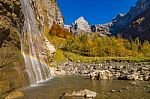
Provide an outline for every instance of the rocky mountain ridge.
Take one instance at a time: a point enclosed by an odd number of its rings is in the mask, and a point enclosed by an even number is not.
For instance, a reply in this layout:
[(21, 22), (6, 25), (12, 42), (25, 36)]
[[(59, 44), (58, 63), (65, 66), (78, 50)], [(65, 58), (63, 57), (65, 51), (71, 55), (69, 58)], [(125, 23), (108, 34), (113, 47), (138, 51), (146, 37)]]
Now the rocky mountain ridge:
[(83, 33), (84, 32), (88, 32), (86, 33), (91, 32), (91, 29), (89, 24), (87, 20), (84, 20), (86, 19), (82, 16), (80, 17), (76, 20), (70, 25), (65, 25), (64, 28), (68, 30), (70, 32), (75, 35), (79, 35)]
[[(80, 26), (82, 25), (82, 29), (85, 33), (86, 32), (88, 28), (88, 32), (92, 32), (90, 33), (96, 32), (100, 34), (101, 36), (110, 35), (115, 35), (119, 33), (123, 33), (119, 35), (121, 35), (126, 38), (129, 38), (141, 37), (142, 34), (145, 35), (140, 39), (145, 40), (143, 39), (148, 40), (150, 39), (146, 39), (150, 36), (146, 37), (146, 35), (144, 33), (145, 31), (147, 35), (148, 30), (142, 31), (142, 33), (141, 35), (138, 35), (141, 31), (141, 29), (137, 29), (140, 31), (136, 31), (137, 33), (136, 35), (135, 31), (134, 34), (131, 27), (134, 27), (130, 25), (133, 23), (135, 23), (134, 21), (138, 20), (138, 17), (141, 16), (140, 19), (142, 17), (141, 15), (143, 15), (144, 18), (145, 17), (144, 14), (143, 13), (147, 14), (150, 7), (150, 1), (148, 0), (137, 0), (137, 1), (134, 7), (131, 7), (128, 13), (124, 14), (119, 13), (111, 22), (105, 24), (101, 24), (89, 25), (85, 23), (89, 23), (87, 21), (82, 23), (78, 22), (78, 25), (77, 24), (67, 25), (66, 29), (73, 33), (79, 34), (82, 32), (77, 33), (78, 31), (77, 26)], [(140, 27), (142, 26), (138, 27), (143, 29), (142, 30), (144, 30), (145, 27)], [(132, 32), (130, 36), (130, 34), (131, 30)], [(135, 36), (133, 37), (133, 34), (137, 36)], [(150, 16), (147, 16), (147, 18), (150, 17)], [(148, 23), (149, 24), (148, 22), (147, 20), (147, 25)], [(74, 24), (76, 22), (75, 20)], [(131, 28), (126, 28), (129, 27)], [(148, 28), (147, 26), (146, 28)], [(128, 30), (125, 30), (126, 29)]]
[(64, 28), (68, 30), (70, 32), (75, 35), (80, 35), (85, 33), (90, 34), (95, 32), (99, 33), (100, 36), (105, 36), (111, 34), (109, 33), (109, 29), (108, 25), (99, 24), (95, 25), (89, 25), (88, 21), (82, 16), (80, 17), (76, 20), (70, 25), (65, 25)]
[(148, 9), (140, 15), (137, 17), (127, 25), (125, 27), (122, 34), (121, 33), (122, 37), (129, 39), (134, 39), (139, 38), (143, 43), (145, 40), (150, 41), (150, 19), (149, 21), (150, 15), (150, 8)]
[(150, 8), (150, 1), (148, 0), (139, 0), (137, 1), (135, 6), (130, 8), (129, 12), (123, 15), (120, 15), (120, 14), (115, 17), (117, 18), (113, 19), (112, 23), (113, 23), (111, 27), (111, 29), (115, 29), (113, 30), (117, 29), (121, 29), (125, 27), (123, 26), (126, 26), (128, 24), (137, 17), (149, 8)]

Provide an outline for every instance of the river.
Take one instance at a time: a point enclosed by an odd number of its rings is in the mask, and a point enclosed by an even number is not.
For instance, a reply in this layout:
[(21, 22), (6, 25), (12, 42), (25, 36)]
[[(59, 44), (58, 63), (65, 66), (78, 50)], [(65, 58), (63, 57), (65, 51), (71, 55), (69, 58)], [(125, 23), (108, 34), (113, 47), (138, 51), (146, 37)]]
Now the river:
[(124, 80), (92, 80), (85, 78), (87, 77), (75, 76), (63, 76), (59, 77), (56, 77), (46, 82), (38, 84), (37, 85), (25, 88), (22, 89), (25, 95), (24, 96), (25, 99), (83, 99), (85, 98), (65, 97), (60, 98), (64, 92), (80, 90), (84, 89), (88, 89), (97, 92), (97, 96), (96, 99), (150, 99), (150, 82), (144, 81), (139, 81), (135, 83), (138, 83), (133, 85), (131, 84), (135, 82), (134, 81)]

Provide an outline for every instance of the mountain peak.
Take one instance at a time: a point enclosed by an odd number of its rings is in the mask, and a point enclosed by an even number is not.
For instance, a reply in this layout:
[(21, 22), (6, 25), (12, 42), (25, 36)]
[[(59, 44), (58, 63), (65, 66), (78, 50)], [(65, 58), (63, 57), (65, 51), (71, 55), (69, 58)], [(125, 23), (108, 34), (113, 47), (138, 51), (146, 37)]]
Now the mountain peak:
[(86, 19), (82, 16), (77, 19), (84, 20)]
[(76, 24), (77, 22), (77, 24), (80, 23), (84, 23), (88, 24), (88, 22), (89, 21), (85, 20), (86, 19), (82, 16), (80, 17), (76, 20), (75, 21), (74, 23)]
[(80, 16), (77, 20), (76, 19), (74, 23), (72, 23), (72, 28), (78, 30), (78, 31), (82, 30), (86, 32), (90, 31), (90, 27), (88, 23), (82, 15), (81, 18)]

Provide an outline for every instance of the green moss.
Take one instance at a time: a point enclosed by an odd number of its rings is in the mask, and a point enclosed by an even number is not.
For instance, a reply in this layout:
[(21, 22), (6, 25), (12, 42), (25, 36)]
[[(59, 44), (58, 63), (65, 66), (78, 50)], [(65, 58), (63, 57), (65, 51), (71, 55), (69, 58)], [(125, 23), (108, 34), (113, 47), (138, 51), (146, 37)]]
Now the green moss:
[(63, 51), (59, 49), (58, 50), (57, 49), (54, 57), (54, 61), (57, 63), (61, 63), (66, 61), (67, 57), (65, 57), (65, 55)]
[(6, 81), (0, 84), (0, 95), (1, 95), (9, 89), (9, 83), (10, 82)]
[(150, 57), (90, 57), (84, 56), (74, 53), (68, 52), (64, 52), (65, 56), (70, 60), (74, 62), (80, 61), (83, 62), (90, 63), (94, 62), (107, 61), (119, 61), (117, 62), (121, 61), (136, 62), (149, 62), (150, 61)]
[(20, 51), (18, 50), (20, 49), (17, 49), (9, 47), (3, 47), (5, 48), (0, 48), (0, 52), (1, 58), (0, 63), (3, 65), (0, 65), (1, 67), (8, 66), (12, 66), (16, 63), (20, 64), (21, 65), (22, 65), (23, 59)]

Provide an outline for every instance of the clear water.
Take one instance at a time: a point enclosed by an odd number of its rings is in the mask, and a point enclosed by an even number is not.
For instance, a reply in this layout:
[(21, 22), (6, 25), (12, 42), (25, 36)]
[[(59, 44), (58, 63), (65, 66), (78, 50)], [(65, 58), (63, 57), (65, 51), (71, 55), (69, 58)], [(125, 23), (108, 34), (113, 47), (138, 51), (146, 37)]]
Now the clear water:
[[(132, 86), (130, 83), (134, 81), (130, 81), (112, 80), (99, 80), (99, 81), (87, 79), (88, 78), (77, 76), (63, 76), (61, 77), (54, 78), (44, 83), (41, 83), (31, 87), (25, 88), (24, 87), (23, 91), (25, 94), (25, 99), (83, 99), (85, 98), (80, 98), (70, 97), (60, 98), (64, 92), (71, 91), (86, 89), (88, 89), (97, 92), (97, 96), (96, 99), (150, 99), (150, 92), (149, 94), (150, 88), (144, 86), (150, 85), (150, 82), (140, 81), (138, 85), (139, 86)], [(115, 90), (117, 92), (111, 92), (111, 90)], [(119, 92), (119, 90), (124, 90), (121, 92)]]

